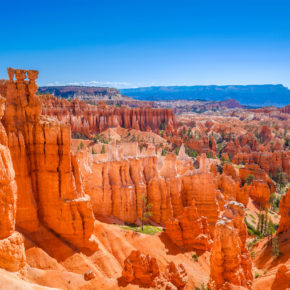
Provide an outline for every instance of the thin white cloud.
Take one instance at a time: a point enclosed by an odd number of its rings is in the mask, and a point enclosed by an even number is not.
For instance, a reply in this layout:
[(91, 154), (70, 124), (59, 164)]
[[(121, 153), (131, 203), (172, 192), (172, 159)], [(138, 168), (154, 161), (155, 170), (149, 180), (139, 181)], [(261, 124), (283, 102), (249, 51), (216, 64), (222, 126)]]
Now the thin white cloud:
[(92, 80), (94, 81), (90, 81), (72, 82), (62, 83), (58, 82), (54, 82), (46, 84), (45, 86), (89, 86), (94, 87), (92, 86), (101, 87), (107, 87), (120, 88), (118, 89), (125, 88), (134, 88), (139, 87), (139, 84), (134, 84), (126, 82), (122, 82), (104, 81), (100, 81)]

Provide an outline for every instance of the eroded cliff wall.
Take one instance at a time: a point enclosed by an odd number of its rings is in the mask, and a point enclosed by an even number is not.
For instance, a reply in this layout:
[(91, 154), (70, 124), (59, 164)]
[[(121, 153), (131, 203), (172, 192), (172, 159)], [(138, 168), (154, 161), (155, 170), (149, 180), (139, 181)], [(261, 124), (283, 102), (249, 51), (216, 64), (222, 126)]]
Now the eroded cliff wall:
[(9, 77), (5, 94), (6, 100), (6, 108), (3, 121), (8, 137), (8, 146), (10, 150), (15, 172), (15, 177), (18, 188), (17, 210), (16, 223), (19, 228), (28, 233), (38, 232), (40, 225), (44, 226), (63, 239), (79, 249), (97, 249), (92, 239), (94, 219), (89, 196), (85, 195), (80, 184), (77, 164), (73, 164), (70, 149), (70, 127), (40, 116), (41, 110), (41, 103), (35, 93), (37, 89), (36, 80), (38, 76), (38, 71), (31, 71), (8, 69)]
[(114, 106), (107, 106), (102, 102), (98, 106), (90, 105), (83, 101), (76, 100), (68, 101), (63, 99), (59, 99), (52, 96), (41, 96), (42, 106), (42, 114), (44, 115), (56, 117), (58, 120), (71, 125), (72, 132), (83, 133), (89, 136), (101, 132), (107, 128), (119, 126), (130, 129), (131, 128), (143, 131), (150, 131), (159, 132), (160, 129), (166, 127), (170, 130), (175, 130), (177, 125), (173, 110), (167, 109), (154, 109), (149, 106), (138, 108), (129, 108), (125, 106), (118, 107)]

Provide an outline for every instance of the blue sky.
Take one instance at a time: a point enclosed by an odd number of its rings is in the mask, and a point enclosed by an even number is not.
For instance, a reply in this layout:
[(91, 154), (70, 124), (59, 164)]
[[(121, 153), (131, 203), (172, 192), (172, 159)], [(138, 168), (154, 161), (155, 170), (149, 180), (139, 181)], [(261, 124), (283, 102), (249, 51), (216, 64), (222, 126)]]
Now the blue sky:
[(256, 84), (283, 84), (290, 87), (290, 0), (250, 0), (144, 0), (62, 1), (16, 1), (1, 2), (0, 31), (0, 78), (7, 78), (6, 66), (40, 70), (39, 85), (72, 83), (111, 86), (120, 88), (127, 87), (159, 85)]

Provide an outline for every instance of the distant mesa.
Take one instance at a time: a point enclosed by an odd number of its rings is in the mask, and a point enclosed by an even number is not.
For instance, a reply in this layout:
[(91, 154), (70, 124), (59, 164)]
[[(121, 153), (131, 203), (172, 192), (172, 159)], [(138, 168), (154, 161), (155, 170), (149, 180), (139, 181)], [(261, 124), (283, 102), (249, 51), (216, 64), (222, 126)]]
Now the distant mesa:
[(95, 101), (102, 100), (118, 100), (129, 101), (134, 99), (121, 95), (120, 91), (114, 88), (102, 87), (77, 86), (47, 86), (45, 87), (40, 87), (38, 91), (39, 94), (51, 94), (55, 96), (67, 99), (69, 98), (73, 99), (77, 98), (83, 100), (92, 101), (97, 100)]
[(271, 106), (271, 105), (280, 107), (288, 105), (290, 97), (290, 90), (286, 87), (280, 84), (276, 85), (267, 84), (265, 85), (232, 85), (218, 86), (214, 85), (204, 86), (163, 86), (122, 89), (120, 92), (127, 96), (141, 100), (155, 101), (170, 100), (195, 100), (200, 99), (208, 101), (222, 101), (230, 99), (235, 99), (243, 105), (258, 106), (256, 107), (265, 106)]

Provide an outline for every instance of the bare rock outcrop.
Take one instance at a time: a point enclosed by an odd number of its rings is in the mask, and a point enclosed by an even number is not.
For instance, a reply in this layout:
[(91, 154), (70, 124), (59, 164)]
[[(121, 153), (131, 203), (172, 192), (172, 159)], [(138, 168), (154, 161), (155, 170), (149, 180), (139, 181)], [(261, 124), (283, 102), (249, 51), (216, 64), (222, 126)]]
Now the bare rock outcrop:
[(169, 237), (173, 243), (182, 248), (186, 250), (195, 250), (193, 249), (202, 250), (211, 250), (212, 242), (209, 230), (207, 219), (204, 217), (199, 217), (197, 210), (195, 206), (194, 202), (192, 202), (192, 206), (183, 208), (183, 214), (174, 219), (168, 221), (165, 226), (165, 232)]
[(211, 252), (210, 269), (211, 269), (210, 276), (211, 279), (209, 285), (209, 289), (222, 289), (225, 283), (230, 283), (237, 286), (242, 286), (251, 289), (252, 281), (253, 280), (251, 258), (246, 246), (247, 230), (244, 221), (244, 211), (245, 209), (243, 205), (234, 201), (232, 201), (225, 205), (225, 209), (220, 218), (216, 223), (213, 247)]
[(288, 190), (282, 197), (279, 205), (279, 209), (281, 216), (277, 233), (281, 233), (289, 230), (290, 228), (290, 189), (288, 189)]
[(124, 262), (124, 266), (120, 280), (126, 283), (136, 284), (142, 287), (150, 287), (157, 288), (161, 286), (165, 289), (184, 289), (187, 282), (187, 276), (186, 272), (184, 268), (181, 264), (177, 266), (172, 262), (168, 264), (165, 271), (161, 273), (156, 259), (147, 255), (146, 256), (140, 253), (140, 251), (132, 251), (130, 255), (126, 258)]
[[(37, 89), (36, 80), (38, 76), (38, 71), (31, 71), (8, 69), (9, 79), (5, 95), (6, 99), (6, 108), (3, 121), (8, 137), (8, 144), (11, 154), (15, 173), (15, 177), (18, 188), (17, 211), (16, 221), (17, 227), (27, 233), (36, 232), (41, 224), (49, 229), (71, 244), (80, 249), (98, 249), (92, 238), (93, 233), (94, 219), (89, 197), (85, 195), (80, 185), (77, 164), (73, 162), (73, 158), (70, 152), (70, 127), (40, 116), (41, 110), (41, 103), (35, 93)], [(13, 80), (16, 75), (16, 81)]]
[(259, 165), (255, 164), (249, 164), (244, 167), (239, 169), (239, 175), (242, 181), (245, 182), (248, 176), (251, 175), (253, 176), (253, 180), (249, 187), (248, 186), (249, 195), (255, 202), (263, 208), (265, 208), (269, 203), (269, 198), (271, 193), (275, 192), (275, 186), (273, 182), (265, 172), (264, 170), (259, 167)]
[(83, 133), (89, 136), (106, 130), (107, 128), (120, 126), (129, 129), (137, 129), (143, 131), (151, 130), (158, 133), (161, 128), (165, 128), (172, 132), (178, 128), (173, 110), (169, 109), (155, 109), (149, 106), (137, 108), (129, 108), (125, 106), (118, 107), (114, 106), (108, 106), (104, 103), (99, 103), (99, 106), (87, 104), (85, 101), (74, 100), (70, 101), (50, 96), (51, 97), (44, 96), (41, 98), (42, 104), (42, 114), (48, 116), (55, 117), (60, 121), (71, 124), (72, 132), (79, 133)]
[(289, 289), (290, 285), (290, 269), (289, 265), (285, 264), (281, 264), (283, 265), (280, 265), (276, 273), (274, 281), (272, 285), (272, 289)]
[[(15, 231), (16, 213), (17, 187), (15, 180), (15, 174), (10, 153), (8, 146), (8, 142), (6, 132), (1, 121), (0, 123), (0, 267), (10, 271), (17, 271), (22, 269), (25, 265), (25, 253), (22, 235)], [(5, 105), (4, 106), (5, 99), (0, 96), (0, 121), (2, 118), (4, 113)]]
[(290, 174), (290, 152), (288, 149), (288, 151), (266, 152), (259, 152), (243, 153), (239, 153), (235, 155), (233, 159), (233, 163), (238, 164), (242, 164), (240, 163), (247, 164), (258, 164), (266, 173), (274, 175), (277, 170), (278, 166), (283, 172), (285, 172), (289, 178)]

